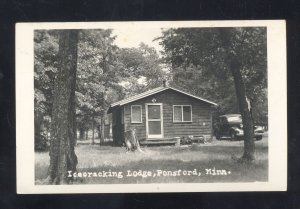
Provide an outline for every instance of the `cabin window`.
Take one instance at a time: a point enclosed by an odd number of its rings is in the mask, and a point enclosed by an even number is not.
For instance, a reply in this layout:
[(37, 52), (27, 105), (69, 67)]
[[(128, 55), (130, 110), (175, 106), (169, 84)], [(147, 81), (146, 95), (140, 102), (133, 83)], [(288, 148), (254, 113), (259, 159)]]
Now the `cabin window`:
[(140, 105), (132, 105), (131, 108), (131, 123), (142, 123), (142, 106)]
[(192, 122), (192, 106), (190, 105), (173, 105), (173, 122)]

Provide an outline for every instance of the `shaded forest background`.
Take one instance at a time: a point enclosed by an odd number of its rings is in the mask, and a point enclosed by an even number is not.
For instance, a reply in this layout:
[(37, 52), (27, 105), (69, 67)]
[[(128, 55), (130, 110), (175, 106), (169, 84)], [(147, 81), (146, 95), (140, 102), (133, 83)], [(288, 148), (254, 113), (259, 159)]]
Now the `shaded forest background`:
[[(222, 114), (239, 112), (233, 79), (224, 60), (228, 53), (220, 42), (221, 34), (217, 28), (173, 28), (163, 30), (162, 36), (157, 38), (164, 50), (160, 54), (153, 48), (143, 43), (137, 48), (119, 48), (114, 42), (113, 30), (96, 29), (95, 30), (79, 30), (76, 84), (76, 126), (81, 139), (88, 130), (98, 129), (100, 142), (104, 142), (104, 122), (106, 115), (106, 111), (110, 104), (124, 98), (162, 85), (163, 80), (167, 80), (170, 85), (199, 96), (213, 101), (219, 104), (214, 113), (215, 117)], [(233, 28), (232, 32), (233, 36), (232, 47), (233, 53), (241, 60), (243, 68), (241, 70), (245, 85), (246, 92), (252, 108), (252, 116), (255, 124), (267, 125), (267, 61), (266, 28)], [(59, 35), (57, 30), (36, 30), (34, 34), (34, 84), (35, 90), (34, 94), (35, 134), (35, 149), (43, 149), (46, 145), (47, 137), (50, 130), (54, 85), (58, 67)]]

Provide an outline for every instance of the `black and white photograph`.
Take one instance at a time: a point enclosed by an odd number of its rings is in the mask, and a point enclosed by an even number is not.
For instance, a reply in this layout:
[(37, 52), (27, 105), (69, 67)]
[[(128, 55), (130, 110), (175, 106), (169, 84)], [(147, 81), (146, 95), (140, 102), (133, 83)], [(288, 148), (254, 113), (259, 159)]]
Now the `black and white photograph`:
[(56, 193), (175, 192), (224, 191), (286, 191), (287, 177), (286, 76), (285, 21), (226, 21), (126, 22), (72, 23), (20, 23), (16, 25), (16, 46), (17, 156), (17, 193)]

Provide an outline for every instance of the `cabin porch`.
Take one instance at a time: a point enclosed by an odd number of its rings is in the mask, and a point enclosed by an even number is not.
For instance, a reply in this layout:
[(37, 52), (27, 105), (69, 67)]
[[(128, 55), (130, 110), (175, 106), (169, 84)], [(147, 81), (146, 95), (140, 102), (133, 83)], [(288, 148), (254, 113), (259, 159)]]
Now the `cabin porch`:
[[(181, 144), (190, 143), (204, 143), (205, 141), (205, 136), (200, 136), (201, 135), (197, 136), (193, 136), (192, 138), (182, 138), (178, 137), (168, 138), (147, 138), (139, 139), (140, 146), (141, 145), (171, 145), (180, 146)], [(190, 141), (187, 140), (189, 139)]]

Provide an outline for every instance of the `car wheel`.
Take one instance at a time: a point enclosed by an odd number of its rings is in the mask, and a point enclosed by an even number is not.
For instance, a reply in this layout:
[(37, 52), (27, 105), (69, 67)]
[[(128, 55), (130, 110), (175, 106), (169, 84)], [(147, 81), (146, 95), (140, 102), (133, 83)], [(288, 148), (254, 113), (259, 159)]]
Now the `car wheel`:
[(231, 130), (230, 136), (232, 140), (237, 140), (236, 132), (232, 131)]
[(220, 140), (221, 138), (219, 134), (218, 133), (215, 135), (217, 140)]
[(257, 141), (262, 140), (262, 136), (257, 136), (255, 137)]

